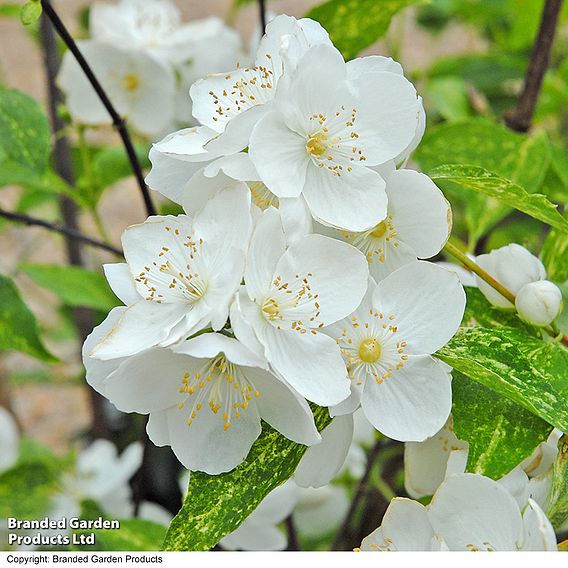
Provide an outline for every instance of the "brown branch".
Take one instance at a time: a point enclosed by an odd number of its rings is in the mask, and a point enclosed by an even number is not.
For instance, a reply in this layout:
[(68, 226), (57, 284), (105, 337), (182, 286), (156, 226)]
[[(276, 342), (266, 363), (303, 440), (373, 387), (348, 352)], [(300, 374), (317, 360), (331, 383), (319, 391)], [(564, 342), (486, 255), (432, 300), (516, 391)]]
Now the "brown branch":
[(258, 0), (259, 14), (260, 21), (261, 25), (261, 36), (265, 34), (267, 21), (266, 20), (266, 11), (265, 0)]
[(384, 446), (384, 442), (379, 439), (371, 450), (367, 458), (367, 462), (365, 472), (360, 480), (355, 494), (348, 511), (341, 526), (337, 532), (330, 550), (340, 550), (343, 542), (351, 537), (353, 532), (352, 529), (353, 518), (357, 510), (359, 503), (368, 492), (368, 484), (372, 470), (379, 455), (380, 451)]
[(130, 137), (126, 122), (122, 116), (117, 112), (101, 84), (78, 48), (74, 40), (48, 0), (41, 0), (44, 15), (51, 21), (53, 26), (82, 69), (97, 95), (111, 117), (114, 126), (121, 138), (126, 151), (131, 167), (139, 186), (145, 205), (148, 216), (156, 215), (156, 211), (151, 199), (148, 187), (145, 182), (143, 172)]
[(49, 222), (22, 214), (8, 211), (0, 208), (0, 216), (12, 221), (24, 224), (30, 226), (39, 226), (54, 232), (59, 233), (69, 238), (100, 249), (105, 250), (119, 256), (124, 256), (121, 250), (105, 242), (88, 236), (80, 232), (61, 225), (53, 224)]
[(543, 79), (549, 64), (552, 46), (562, 4), (562, 0), (546, 0), (542, 13), (539, 30), (535, 40), (526, 74), (523, 88), (519, 98), (517, 106), (514, 110), (508, 112), (503, 116), (508, 127), (517, 132), (525, 132), (529, 130), (542, 84)]

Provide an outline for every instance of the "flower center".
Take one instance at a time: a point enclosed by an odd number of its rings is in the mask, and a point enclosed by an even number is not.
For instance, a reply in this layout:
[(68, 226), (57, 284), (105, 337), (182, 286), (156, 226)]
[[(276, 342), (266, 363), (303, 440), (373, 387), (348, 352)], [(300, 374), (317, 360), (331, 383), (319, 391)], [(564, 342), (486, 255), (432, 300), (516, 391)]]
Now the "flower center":
[(130, 92), (134, 91), (138, 89), (140, 85), (140, 80), (138, 75), (134, 73), (130, 73), (125, 75), (123, 79), (123, 84), (125, 89)]
[(273, 298), (269, 298), (262, 304), (262, 311), (264, 315), (268, 320), (273, 321), (276, 319), (281, 319), (280, 307), (277, 301)]
[(233, 420), (241, 417), (241, 411), (247, 410), (251, 399), (260, 397), (260, 393), (252, 382), (247, 378), (239, 367), (228, 361), (222, 352), (216, 357), (206, 363), (204, 367), (194, 374), (185, 373), (181, 381), (180, 394), (184, 395), (184, 400), (177, 405), (180, 410), (184, 410), (187, 402), (191, 401), (191, 406), (186, 423), (189, 427), (197, 417), (202, 408), (207, 406), (216, 416), (221, 409), (221, 415), (224, 422), (224, 432), (230, 428)]
[(279, 207), (279, 199), (267, 188), (265, 184), (259, 181), (257, 182), (250, 183), (249, 186), (253, 203), (258, 206), (262, 211), (266, 210), (270, 206)]
[(327, 141), (327, 136), (323, 132), (319, 132), (309, 137), (306, 147), (307, 152), (311, 155), (319, 158), (326, 152), (327, 148), (326, 139)]
[(382, 350), (379, 342), (374, 338), (370, 338), (363, 340), (359, 346), (358, 353), (361, 360), (367, 363), (374, 363), (378, 361), (381, 355)]
[(380, 238), (386, 233), (387, 229), (387, 225), (385, 221), (381, 221), (370, 233), (373, 237)]

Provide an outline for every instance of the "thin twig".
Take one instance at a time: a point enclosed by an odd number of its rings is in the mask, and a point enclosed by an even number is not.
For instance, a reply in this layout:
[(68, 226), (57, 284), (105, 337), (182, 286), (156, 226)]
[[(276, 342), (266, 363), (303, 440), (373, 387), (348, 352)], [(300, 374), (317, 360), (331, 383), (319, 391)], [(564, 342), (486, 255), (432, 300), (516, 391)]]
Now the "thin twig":
[(471, 271), (477, 275), (488, 284), (514, 305), (515, 303), (515, 295), (484, 270), (475, 262), (468, 257), (463, 252), (450, 242), (447, 242), (444, 248), (446, 252), (455, 258)]
[(515, 109), (505, 114), (504, 118), (508, 127), (517, 132), (525, 132), (529, 130), (542, 84), (543, 79), (549, 64), (552, 46), (562, 5), (562, 0), (546, 0), (542, 14), (538, 33), (534, 43), (522, 91)]
[(111, 117), (114, 126), (118, 132), (121, 138), (129, 159), (130, 165), (137, 181), (143, 198), (148, 216), (155, 215), (156, 211), (150, 196), (149, 190), (144, 180), (144, 175), (129, 134), (124, 118), (119, 115), (102, 86), (78, 48), (76, 43), (49, 1), (50, 0), (40, 0), (45, 14), (49, 18), (55, 29), (75, 58), (95, 91), (97, 95)]
[(258, 0), (259, 14), (260, 21), (261, 25), (261, 35), (265, 34), (267, 21), (266, 20), (266, 11), (265, 0)]
[(348, 511), (341, 526), (337, 532), (330, 550), (338, 550), (346, 535), (351, 535), (352, 531), (351, 525), (353, 521), (353, 517), (356, 511), (360, 501), (367, 493), (368, 489), (367, 485), (376, 460), (382, 447), (384, 446), (383, 442), (379, 439), (371, 450), (367, 458), (367, 462), (365, 471), (359, 482), (356, 492), (351, 503)]
[(299, 551), (300, 547), (296, 527), (292, 515), (291, 515), (286, 518), (285, 523), (288, 539), (288, 544), (286, 550), (291, 551)]
[(1, 217), (30, 226), (39, 226), (49, 230), (63, 235), (91, 246), (105, 250), (119, 256), (124, 256), (121, 250), (105, 242), (90, 237), (76, 230), (68, 228), (64, 226), (55, 224), (39, 219), (22, 214), (8, 211), (0, 208), (0, 217)]

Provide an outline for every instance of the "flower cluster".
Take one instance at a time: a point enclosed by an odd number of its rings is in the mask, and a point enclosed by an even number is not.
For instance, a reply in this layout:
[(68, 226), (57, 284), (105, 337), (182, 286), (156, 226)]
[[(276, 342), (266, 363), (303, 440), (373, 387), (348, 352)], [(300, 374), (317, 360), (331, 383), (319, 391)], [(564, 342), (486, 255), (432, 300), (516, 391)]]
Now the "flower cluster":
[[(224, 70), (243, 58), (240, 36), (218, 18), (212, 17), (183, 24), (178, 8), (169, 0), (120, 0), (118, 4), (93, 4), (89, 16), (89, 39), (78, 42), (78, 46), (119, 112), (126, 117), (136, 130), (148, 136), (158, 136), (177, 123), (185, 124), (192, 122), (191, 107), (187, 99), (187, 93), (191, 84), (205, 73)], [(76, 122), (92, 125), (110, 123), (110, 117), (70, 52), (64, 58), (58, 80), (59, 85), (65, 93), (67, 108)]]
[(261, 431), (261, 418), (294, 442), (315, 447), (297, 475), (304, 485), (323, 486), (343, 464), (345, 455), (336, 457), (334, 470), (312, 480), (321, 440), (307, 401), (328, 407), (336, 418), (327, 436), (343, 436), (342, 453), (347, 453), (353, 435), (352, 413), (359, 408), (378, 431), (400, 441), (421, 441), (435, 434), (447, 421), (451, 407), (451, 369), (431, 356), (457, 332), (465, 306), (465, 294), (456, 273), (422, 260), (438, 254), (449, 236), (452, 215), (446, 199), (427, 176), (404, 168), (409, 155), (420, 141), (425, 122), (421, 99), (396, 62), (378, 55), (345, 62), (321, 26), (312, 20), (278, 16), (269, 23), (252, 66), (206, 77), (190, 87), (193, 115), (201, 124), (172, 133), (152, 146), (149, 186), (184, 207), (184, 215), (152, 217), (124, 232), (122, 239), (126, 263), (104, 266), (109, 285), (126, 306), (115, 308), (85, 342), (83, 353), (89, 384), (123, 411), (149, 414), (148, 434), (156, 445), (169, 445), (186, 468), (214, 474), (230, 470), (243, 460)]

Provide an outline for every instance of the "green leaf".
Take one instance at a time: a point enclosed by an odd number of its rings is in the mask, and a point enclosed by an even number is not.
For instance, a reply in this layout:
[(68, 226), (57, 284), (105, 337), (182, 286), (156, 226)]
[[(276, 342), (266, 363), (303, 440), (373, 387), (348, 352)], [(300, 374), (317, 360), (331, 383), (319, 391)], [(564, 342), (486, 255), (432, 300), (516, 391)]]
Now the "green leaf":
[(21, 519), (30, 519), (39, 518), (48, 512), (50, 504), (50, 498), (57, 492), (57, 481), (53, 470), (43, 463), (25, 463), (17, 466), (0, 474), (0, 517), (5, 518), (9, 516)]
[(334, 44), (342, 53), (346, 59), (351, 59), (357, 56), (362, 50), (371, 45), (386, 33), (390, 24), (392, 17), (401, 10), (413, 4), (421, 3), (419, 0), (351, 0), (330, 0), (311, 9), (306, 16), (319, 22), (329, 33)]
[[(515, 133), (502, 126), (485, 119), (477, 118), (466, 121), (462, 121), (429, 129), (414, 155), (424, 171), (428, 172), (437, 167), (447, 164), (456, 164), (481, 167), (513, 182), (521, 185), (530, 193), (536, 192), (542, 184), (550, 159), (550, 145), (546, 135), (540, 134), (531, 136)], [(458, 201), (464, 204), (466, 209), (466, 221), (469, 231), (470, 240), (473, 244), (499, 221), (512, 211), (506, 204), (488, 196), (462, 192), (461, 188), (453, 184), (445, 182), (442, 187), (449, 192)]]
[(11, 280), (4, 276), (0, 275), (0, 350), (17, 350), (48, 362), (54, 362), (58, 360), (46, 350), (39, 336), (35, 318), (31, 312), (22, 300), (17, 289)]
[(568, 438), (565, 434), (561, 439), (558, 447), (559, 451), (553, 467), (553, 474), (551, 491), (549, 500), (550, 504), (549, 508), (546, 512), (549, 519), (556, 529), (560, 528), (568, 519)]
[(521, 321), (514, 310), (509, 311), (496, 308), (486, 299), (479, 289), (467, 286), (463, 288), (466, 292), (467, 302), (461, 326), (466, 327), (472, 327), (476, 326), (488, 328), (501, 328), (503, 327), (519, 329), (530, 335), (535, 334), (535, 328)]
[(524, 459), (529, 456), (538, 444), (546, 439), (552, 428), (548, 423), (512, 401), (489, 388), (469, 379), (464, 375), (455, 371), (452, 384), (453, 400), (452, 412), (455, 434), (461, 439), (469, 443), (467, 471), (488, 476), (497, 480), (515, 467)]
[(447, 121), (454, 121), (463, 120), (472, 115), (465, 83), (463, 79), (453, 76), (446, 76), (429, 80), (424, 93), (425, 101), (427, 108), (434, 111)]
[(73, 266), (29, 264), (21, 264), (21, 269), (37, 284), (53, 292), (67, 305), (74, 307), (83, 306), (107, 312), (119, 303), (109, 287), (103, 274), (90, 271), (80, 267)]
[(454, 164), (443, 165), (429, 171), (430, 177), (435, 181), (451, 181), (464, 188), (499, 199), (503, 203), (565, 232), (568, 232), (568, 222), (557, 210), (558, 206), (550, 202), (546, 196), (539, 194), (530, 194), (522, 187), (481, 167), (473, 166), (465, 166)]
[(460, 328), (452, 340), (436, 354), (437, 357), (468, 377), (492, 389), (520, 405), (562, 431), (567, 431), (568, 427), (568, 351), (557, 343), (546, 343), (536, 338), (531, 337), (518, 330), (509, 328), (491, 329), (476, 327), (474, 328)]
[(139, 519), (128, 519), (126, 520), (120, 520), (120, 529), (115, 529), (75, 530), (73, 534), (82, 535), (95, 534), (95, 545), (72, 545), (71, 550), (104, 551), (159, 551), (167, 529), (162, 525), (150, 521)]
[(0, 88), (0, 147), (2, 154), (2, 161), (9, 159), (25, 167), (41, 173), (47, 169), (50, 150), (50, 130), (48, 121), (40, 105), (32, 98), (16, 90)]
[(40, 17), (42, 13), (42, 8), (41, 4), (39, 0), (28, 0), (21, 8), (20, 16), (21, 20), (24, 25), (29, 25), (35, 23)]
[[(191, 472), (188, 492), (181, 510), (173, 520), (168, 530), (163, 547), (166, 551), (203, 551), (211, 549), (226, 535), (235, 530), (256, 508), (268, 493), (291, 477), (306, 449), (303, 445), (294, 443), (263, 423), (263, 433), (253, 445), (245, 461), (230, 472), (219, 475), (210, 475), (200, 472)], [(320, 432), (331, 421), (328, 410), (324, 408), (317, 408), (313, 413)]]

